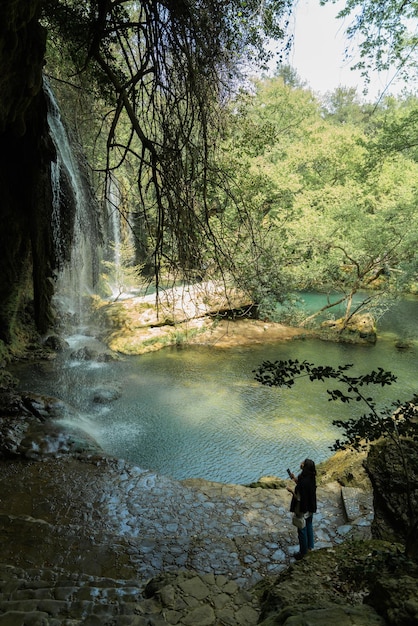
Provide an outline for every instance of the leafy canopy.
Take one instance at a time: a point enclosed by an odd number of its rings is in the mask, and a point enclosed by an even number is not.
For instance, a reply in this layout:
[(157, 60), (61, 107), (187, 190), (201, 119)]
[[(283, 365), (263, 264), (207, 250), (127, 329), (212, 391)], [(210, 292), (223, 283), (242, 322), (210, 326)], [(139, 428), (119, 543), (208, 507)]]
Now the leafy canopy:
[[(409, 0), (345, 0), (344, 6), (338, 14), (339, 18), (352, 18), (346, 33), (359, 49), (361, 59), (353, 66), (362, 70), (363, 75), (369, 82), (371, 71), (376, 70), (387, 70), (395, 67), (398, 74), (403, 74), (406, 79), (411, 79), (414, 72), (416, 79), (418, 40), (416, 26), (418, 15), (418, 2)], [(331, 2), (335, 4), (337, 0), (320, 0), (323, 5)]]
[[(417, 98), (388, 99), (372, 110), (355, 99), (353, 91), (340, 88), (323, 103), (294, 79), (286, 81), (287, 72), (255, 82), (254, 92), (235, 102), (225, 148), (232, 179), (239, 190), (241, 203), (252, 217), (255, 232), (260, 233), (259, 240), (268, 243), (268, 255), (258, 254), (259, 263), (250, 263), (247, 255), (247, 278), (251, 279), (251, 268), (257, 269), (260, 284), (273, 286), (270, 293), (282, 288), (281, 300), (286, 292), (314, 289), (342, 295), (332, 300), (337, 304), (345, 302), (347, 323), (353, 311), (352, 304), (355, 294), (369, 290), (363, 308), (377, 316), (382, 313), (383, 301), (404, 289), (410, 289), (416, 281), (416, 253), (418, 226), (416, 180), (418, 173), (415, 151), (416, 139), (412, 123), (408, 132), (404, 125), (414, 119), (418, 106)], [(266, 296), (252, 287), (254, 297)], [(278, 279), (274, 280), (270, 271), (274, 266)], [(303, 322), (312, 322), (312, 315)], [(252, 285), (257, 282), (254, 274)]]
[(225, 102), (234, 90), (243, 68), (254, 62), (263, 63), (267, 60), (265, 43), (267, 38), (284, 38), (287, 14), (291, 5), (291, 0), (237, 0), (227, 3), (222, 0), (146, 0), (139, 2), (131, 0), (44, 0), (43, 5), (43, 20), (49, 32), (51, 46), (64, 46), (72, 66), (66, 79), (88, 73), (94, 87), (108, 105), (101, 130), (106, 133), (105, 143), (107, 154), (104, 170), (106, 175), (127, 163), (136, 163), (137, 198), (137, 220), (146, 225), (152, 244), (147, 255), (153, 259), (154, 271), (158, 281), (162, 265), (172, 269), (178, 264), (186, 272), (202, 266), (205, 241), (213, 242), (212, 251), (221, 254), (209, 219), (212, 209), (210, 198), (212, 191), (224, 182), (216, 163), (216, 144), (223, 126), (222, 111)]

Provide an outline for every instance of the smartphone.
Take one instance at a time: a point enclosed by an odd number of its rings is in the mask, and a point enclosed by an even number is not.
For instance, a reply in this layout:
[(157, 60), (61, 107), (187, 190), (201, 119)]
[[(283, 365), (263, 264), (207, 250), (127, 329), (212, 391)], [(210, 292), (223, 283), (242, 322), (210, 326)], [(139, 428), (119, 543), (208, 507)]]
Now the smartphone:
[(286, 469), (288, 470), (286, 470), (290, 478), (292, 478), (292, 474), (289, 468)]

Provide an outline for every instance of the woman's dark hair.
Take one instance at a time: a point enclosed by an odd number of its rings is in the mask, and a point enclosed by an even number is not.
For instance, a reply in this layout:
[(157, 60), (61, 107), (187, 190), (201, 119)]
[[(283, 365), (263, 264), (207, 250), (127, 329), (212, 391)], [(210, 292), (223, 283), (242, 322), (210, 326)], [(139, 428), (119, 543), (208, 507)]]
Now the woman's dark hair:
[(306, 458), (303, 464), (302, 475), (304, 476), (308, 476), (316, 477), (316, 469), (315, 464), (313, 460)]

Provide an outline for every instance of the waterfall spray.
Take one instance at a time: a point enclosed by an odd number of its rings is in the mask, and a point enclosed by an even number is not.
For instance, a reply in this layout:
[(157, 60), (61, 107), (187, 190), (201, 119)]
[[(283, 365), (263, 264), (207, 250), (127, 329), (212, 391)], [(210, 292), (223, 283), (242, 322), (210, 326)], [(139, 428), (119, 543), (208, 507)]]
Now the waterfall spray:
[(113, 299), (117, 299), (126, 295), (132, 294), (132, 289), (137, 288), (140, 280), (139, 269), (135, 264), (135, 246), (126, 208), (123, 201), (123, 194), (120, 183), (114, 174), (110, 172), (107, 177), (106, 188), (106, 209), (108, 224), (108, 234), (109, 246), (107, 260), (103, 263), (108, 273), (108, 284), (111, 290)]

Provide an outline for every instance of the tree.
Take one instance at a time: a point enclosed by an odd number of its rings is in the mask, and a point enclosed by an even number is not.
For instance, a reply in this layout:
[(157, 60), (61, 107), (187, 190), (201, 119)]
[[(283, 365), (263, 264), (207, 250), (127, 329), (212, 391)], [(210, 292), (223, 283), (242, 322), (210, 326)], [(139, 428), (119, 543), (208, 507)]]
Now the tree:
[(259, 308), (260, 316), (275, 319), (277, 303), (285, 300), (291, 285), (286, 268), (289, 262), (285, 246), (287, 226), (293, 215), (295, 198), (300, 190), (300, 178), (288, 156), (294, 142), (308, 141), (309, 134), (319, 112), (319, 104), (310, 92), (301, 88), (294, 88), (280, 75), (273, 78), (256, 81), (252, 92), (245, 92), (231, 104), (221, 156), (219, 163), (228, 178), (230, 195), (224, 194), (219, 205), (224, 206), (224, 217), (228, 217), (227, 228), (234, 253), (235, 267), (230, 270), (240, 288), (247, 292)]
[(245, 62), (265, 62), (264, 37), (284, 38), (284, 16), (292, 3), (254, 0), (226, 3), (216, 0), (200, 2), (164, 0), (160, 2), (106, 1), (81, 3), (70, 0), (45, 0), (44, 19), (60, 46), (64, 42), (78, 74), (89, 71), (104, 98), (112, 105), (106, 116), (106, 171), (115, 170), (129, 160), (137, 162), (138, 204), (154, 244), (151, 252), (155, 274), (158, 282), (162, 265), (182, 268), (186, 274), (204, 266), (205, 242), (212, 242), (211, 251), (222, 256), (224, 249), (217, 244), (209, 218), (213, 209), (210, 203), (211, 188), (224, 184), (215, 160), (217, 138), (222, 129), (222, 108)]
[[(348, 37), (354, 42), (360, 53), (360, 59), (353, 67), (362, 70), (363, 75), (369, 82), (371, 71), (376, 70), (385, 70), (395, 67), (397, 74), (401, 74), (410, 81), (412, 72), (416, 72), (417, 62), (417, 33), (412, 30), (415, 26), (418, 15), (418, 6), (416, 2), (407, 0), (398, 2), (391, 0), (346, 0), (345, 5), (338, 15), (339, 18), (353, 17), (352, 21), (347, 30)], [(338, 0), (321, 0), (321, 4), (334, 3)]]
[(400, 154), (413, 161), (418, 163), (418, 99), (415, 95), (407, 94), (403, 99), (396, 99), (392, 97), (384, 99), (376, 117), (376, 124), (379, 128), (379, 132), (374, 133), (371, 139), (370, 150), (370, 165), (375, 166), (383, 160), (388, 158), (393, 158)]
[(337, 125), (349, 123), (358, 127), (363, 127), (365, 122), (371, 115), (373, 111), (372, 106), (361, 103), (355, 87), (345, 87), (339, 86), (333, 92), (329, 93), (324, 96), (324, 117), (332, 121)]
[[(400, 137), (398, 120), (411, 117), (414, 107), (409, 97), (407, 106), (399, 99), (396, 106), (384, 101), (371, 117), (357, 105), (352, 91), (338, 90), (331, 115), (323, 116), (320, 103), (309, 90), (291, 87), (278, 76), (256, 82), (254, 94), (246, 96), (241, 105), (235, 105), (227, 153), (242, 200), (253, 217), (255, 231), (263, 234), (269, 251), (257, 268), (267, 291), (269, 283), (282, 289), (280, 300), (289, 292), (310, 289), (339, 294), (333, 300), (333, 306), (346, 303), (345, 324), (359, 308), (352, 308), (353, 296), (368, 289), (362, 308), (380, 315), (384, 297), (391, 296), (413, 285), (416, 273), (416, 177), (418, 173), (411, 144), (402, 151), (388, 148)], [(326, 309), (301, 321), (307, 324)], [(276, 282), (268, 270), (269, 263), (275, 270)], [(326, 305), (327, 314), (332, 314), (332, 306)]]
[(414, 262), (416, 208), (416, 191), (413, 184), (416, 168), (414, 163), (399, 156), (379, 163), (379, 167), (369, 172), (365, 169), (368, 153), (354, 135), (335, 131), (333, 136), (311, 155), (306, 150), (304, 179), (308, 181), (308, 187), (299, 195), (300, 216), (288, 225), (288, 245), (304, 254), (298, 263), (294, 276), (299, 278), (305, 288), (327, 288), (341, 294), (346, 304), (345, 322), (350, 319), (353, 296), (360, 291), (369, 289), (363, 304), (368, 307), (382, 295), (396, 294), (412, 280), (415, 271)]

